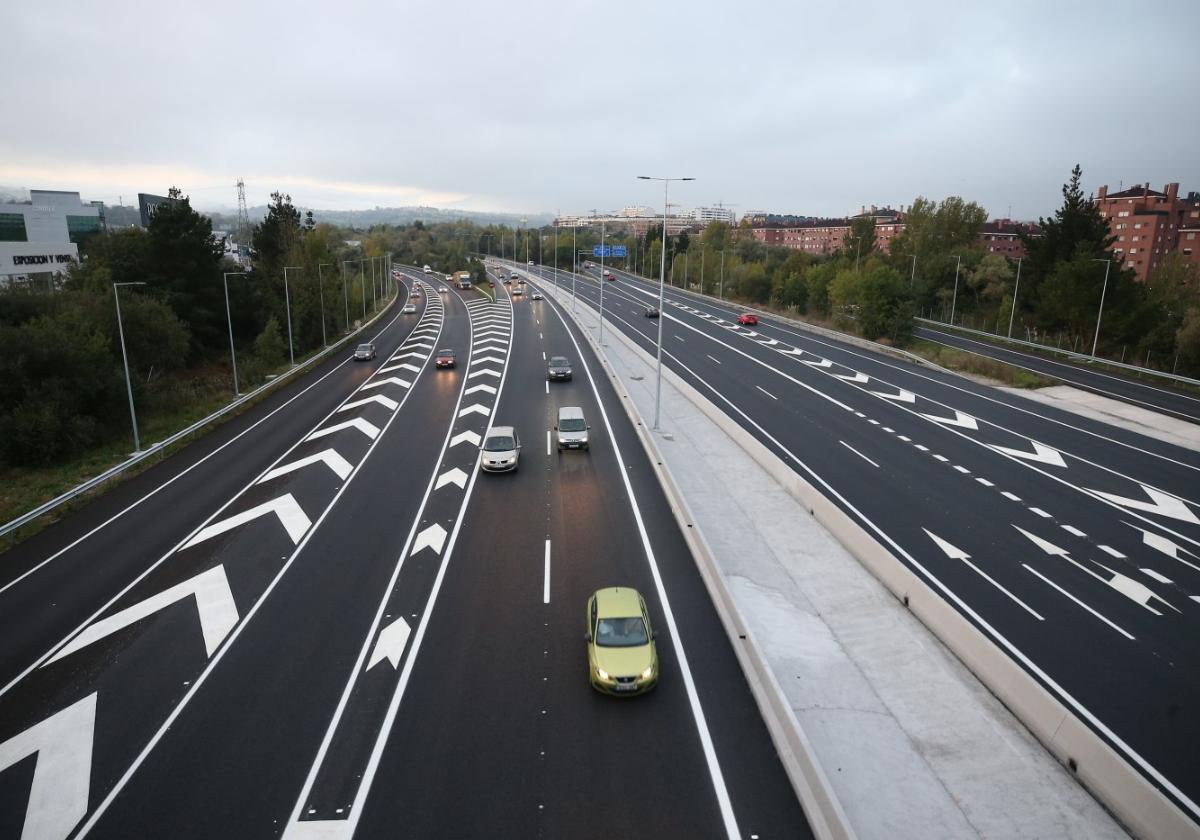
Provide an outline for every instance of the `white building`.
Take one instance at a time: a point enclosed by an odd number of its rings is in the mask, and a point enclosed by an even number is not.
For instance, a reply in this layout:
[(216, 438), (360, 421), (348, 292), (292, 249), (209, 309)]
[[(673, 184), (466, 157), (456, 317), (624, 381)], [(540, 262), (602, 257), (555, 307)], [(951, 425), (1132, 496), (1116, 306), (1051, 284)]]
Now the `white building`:
[(103, 226), (103, 206), (101, 202), (83, 203), (78, 192), (31, 190), (31, 203), (0, 204), (0, 277), (11, 277), (45, 272), (62, 273), (78, 259), (78, 243), (85, 235), (101, 230)]
[(719, 207), (697, 207), (691, 211), (691, 216), (698, 224), (705, 225), (714, 221), (718, 221), (727, 223), (731, 225), (736, 225), (736, 217), (734, 212), (730, 209), (718, 206)]

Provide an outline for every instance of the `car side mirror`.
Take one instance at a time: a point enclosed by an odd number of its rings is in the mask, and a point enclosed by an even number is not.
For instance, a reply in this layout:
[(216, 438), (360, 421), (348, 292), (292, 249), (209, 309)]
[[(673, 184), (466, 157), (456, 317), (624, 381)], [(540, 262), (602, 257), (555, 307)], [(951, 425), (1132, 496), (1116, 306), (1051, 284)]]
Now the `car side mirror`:
[(589, 430), (591, 429), (591, 426), (589, 425), (585, 427)]
[(522, 446), (522, 445), (518, 443), (515, 448), (519, 450)]
[(557, 431), (558, 429), (558, 428), (556, 424), (553, 428), (554, 431)]
[(652, 631), (651, 636), (652, 639), (657, 639), (658, 634), (657, 631)]
[(586, 641), (590, 642), (592, 639), (592, 634), (589, 632), (585, 632), (584, 636), (585, 640)]

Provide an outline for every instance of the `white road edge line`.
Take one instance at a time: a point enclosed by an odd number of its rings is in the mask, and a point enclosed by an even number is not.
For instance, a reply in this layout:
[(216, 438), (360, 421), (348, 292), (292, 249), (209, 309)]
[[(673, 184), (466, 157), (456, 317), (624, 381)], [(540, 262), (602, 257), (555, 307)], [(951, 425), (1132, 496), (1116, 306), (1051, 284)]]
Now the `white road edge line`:
[(852, 452), (878, 469), (880, 465), (869, 458), (844, 441), (839, 440), (839, 443)]

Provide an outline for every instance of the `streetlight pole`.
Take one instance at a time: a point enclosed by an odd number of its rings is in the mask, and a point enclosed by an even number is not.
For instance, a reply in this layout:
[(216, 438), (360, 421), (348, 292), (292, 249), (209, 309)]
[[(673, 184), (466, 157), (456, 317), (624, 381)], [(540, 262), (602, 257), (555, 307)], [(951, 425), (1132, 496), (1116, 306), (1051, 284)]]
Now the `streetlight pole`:
[(344, 260), (341, 262), (342, 270), (344, 293), (344, 315), (345, 313), (344, 330), (345, 334), (349, 334), (348, 295), (348, 288), (346, 272), (346, 266), (348, 261)]
[(910, 278), (910, 290), (913, 288), (915, 281), (916, 255), (915, 252), (911, 255), (912, 263), (912, 270)]
[(723, 277), (724, 273), (725, 251), (723, 248), (720, 252), (721, 256), (720, 281), (718, 300), (723, 300)]
[(235, 396), (240, 396), (238, 378), (236, 364), (236, 354), (232, 329), (231, 311), (230, 307), (228, 287), (228, 276), (245, 276), (245, 272), (223, 272), (224, 291), (231, 352), (231, 358), (233, 381)]
[(363, 264), (366, 258), (359, 258), (358, 260), (360, 267), (360, 288), (362, 297), (363, 313), (363, 321), (366, 321), (365, 285), (365, 280)]
[(659, 312), (657, 331), (656, 376), (656, 387), (655, 410), (653, 429), (658, 431), (659, 427), (661, 400), (661, 384), (662, 334), (663, 328), (662, 323), (665, 317), (664, 304), (665, 265), (668, 213), (668, 196), (669, 184), (672, 180), (681, 181), (691, 181), (696, 179), (690, 177), (676, 178), (669, 178), (646, 176), (636, 176), (641, 180), (655, 180), (662, 181), (664, 185), (664, 215), (662, 249), (660, 265)]
[(702, 243), (701, 248), (701, 257), (700, 280), (700, 293), (704, 295), (704, 286), (703, 282), (704, 274), (704, 263), (705, 249)]
[(1019, 282), (1022, 262), (1023, 258), (1019, 258), (1015, 285), (1014, 290), (1014, 295), (1010, 315), (1010, 322), (1007, 336), (1011, 339), (1014, 318), (1016, 309), (1017, 295), (1019, 291)]
[(953, 326), (954, 320), (959, 273), (959, 269), (961, 265), (961, 256), (956, 256), (957, 261), (953, 296), (952, 299), (952, 307), (950, 315), (950, 325)]
[(121, 282), (113, 284), (118, 326), (127, 390), (135, 448), (135, 454), (141, 451), (140, 442), (132, 391), (126, 348), (124, 340), (122, 319), (119, 301), (119, 286), (125, 286), (146, 285), (146, 282)]
[(290, 294), (287, 273), (289, 269), (299, 270), (303, 267), (290, 267), (284, 266), (285, 288), (285, 302), (287, 317), (289, 348), (289, 355), (291, 367), (295, 367), (291, 316), (290, 313)]
[(605, 224), (602, 217), (601, 226), (600, 263), (601, 272), (600, 283), (599, 312), (599, 341), (602, 348), (604, 345), (604, 297), (605, 275), (605, 264), (604, 260), (605, 254)]
[(323, 299), (323, 276), (322, 269), (325, 264), (319, 263), (318, 267), (319, 277), (319, 294), (321, 313), (322, 335), (323, 346), (328, 347), (325, 318)]
[(554, 275), (553, 273), (555, 290), (557, 292), (558, 286), (557, 282), (558, 266), (559, 234), (559, 227), (558, 220), (556, 217), (555, 224), (554, 247)]
[(1106, 263), (1106, 268), (1104, 282), (1098, 315), (1092, 351), (1091, 355), (1094, 360), (1097, 349), (1099, 332), (1103, 310), (1103, 307), (1106, 294), (1107, 282), (1111, 265), (1111, 259), (1101, 259), (1097, 258), (1092, 261), (1102, 261)]
[(576, 290), (577, 260), (578, 252), (576, 247), (577, 245), (577, 234), (578, 224), (573, 224), (573, 259), (572, 282), (572, 313), (576, 312)]

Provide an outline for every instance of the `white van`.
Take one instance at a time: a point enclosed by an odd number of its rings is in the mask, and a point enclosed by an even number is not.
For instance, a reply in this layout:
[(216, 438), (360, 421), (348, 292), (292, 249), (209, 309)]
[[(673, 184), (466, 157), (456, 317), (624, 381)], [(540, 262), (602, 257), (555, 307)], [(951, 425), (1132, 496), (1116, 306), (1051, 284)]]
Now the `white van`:
[(433, 272), (430, 265), (426, 264), (423, 267), (423, 271), (425, 274), (429, 274)]
[(587, 425), (581, 407), (559, 407), (557, 423), (555, 429), (557, 436), (557, 445), (559, 450), (568, 449), (589, 449), (588, 431), (591, 427)]

